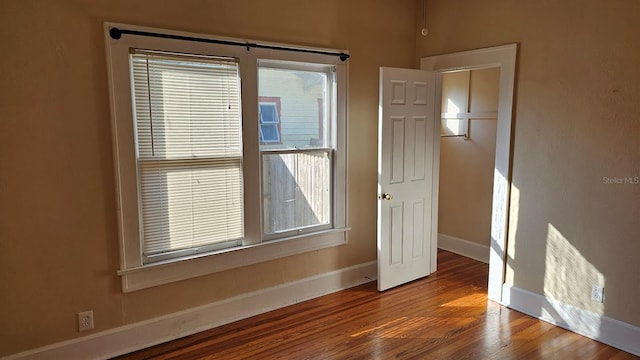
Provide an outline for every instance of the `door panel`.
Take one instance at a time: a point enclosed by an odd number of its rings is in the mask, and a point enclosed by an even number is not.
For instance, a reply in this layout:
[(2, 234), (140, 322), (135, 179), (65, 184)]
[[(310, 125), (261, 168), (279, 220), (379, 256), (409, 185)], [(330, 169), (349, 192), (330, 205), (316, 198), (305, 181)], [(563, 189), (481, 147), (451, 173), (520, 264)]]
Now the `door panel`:
[(429, 135), (427, 132), (426, 116), (413, 117), (413, 128), (411, 133), (413, 137), (413, 175), (411, 179), (415, 181), (425, 179), (425, 168), (427, 163), (426, 154), (426, 148), (427, 142), (425, 136), (421, 136), (421, 134), (425, 134)]
[(425, 204), (423, 200), (413, 201), (413, 207), (412, 211), (413, 217), (412, 240), (412, 254), (414, 258), (419, 258), (423, 257), (425, 250), (423, 245), (420, 239), (424, 239), (424, 221), (423, 221), (425, 214)]
[(391, 150), (392, 151), (390, 169), (391, 167), (391, 176), (390, 183), (404, 183), (405, 143), (405, 121), (404, 117), (391, 117), (392, 127), (391, 129), (392, 133), (391, 137), (392, 141)]
[(380, 99), (378, 165), (379, 176), (378, 187), (379, 194), (378, 211), (378, 289), (381, 291), (428, 275), (434, 267), (431, 263), (431, 246), (435, 239), (437, 216), (432, 210), (437, 199), (437, 189), (434, 185), (434, 157), (439, 153), (433, 149), (438, 145), (435, 137), (437, 133), (436, 98), (436, 81), (438, 75), (434, 72), (406, 69), (380, 68)]
[(390, 231), (391, 235), (390, 242), (390, 264), (401, 264), (403, 261), (403, 240), (404, 242), (403, 231), (404, 215), (402, 203), (397, 203), (390, 205)]

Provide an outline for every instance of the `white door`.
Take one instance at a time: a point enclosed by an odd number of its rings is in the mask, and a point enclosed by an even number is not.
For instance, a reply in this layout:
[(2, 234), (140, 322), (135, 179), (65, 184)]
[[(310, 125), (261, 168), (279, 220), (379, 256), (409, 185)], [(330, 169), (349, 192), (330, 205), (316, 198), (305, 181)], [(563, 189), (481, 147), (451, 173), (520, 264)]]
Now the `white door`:
[(439, 133), (438, 98), (437, 83), (439, 76), (436, 72), (393, 68), (380, 68), (379, 130), (378, 135), (378, 230), (377, 238), (378, 254), (378, 290), (382, 291), (428, 275), (435, 270), (437, 223)]

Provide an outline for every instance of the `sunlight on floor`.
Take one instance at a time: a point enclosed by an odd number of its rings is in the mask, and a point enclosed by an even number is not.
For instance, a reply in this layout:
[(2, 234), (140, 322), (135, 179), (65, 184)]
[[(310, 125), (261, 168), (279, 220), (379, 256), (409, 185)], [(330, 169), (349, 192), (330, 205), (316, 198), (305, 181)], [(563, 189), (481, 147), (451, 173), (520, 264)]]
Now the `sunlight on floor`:
[(486, 306), (487, 300), (487, 293), (474, 293), (446, 303), (440, 306), (447, 307), (482, 307)]
[(468, 317), (403, 317), (392, 320), (380, 325), (352, 334), (351, 337), (370, 336), (385, 339), (412, 338), (429, 339), (443, 337), (447, 332), (467, 325), (477, 320), (475, 314)]

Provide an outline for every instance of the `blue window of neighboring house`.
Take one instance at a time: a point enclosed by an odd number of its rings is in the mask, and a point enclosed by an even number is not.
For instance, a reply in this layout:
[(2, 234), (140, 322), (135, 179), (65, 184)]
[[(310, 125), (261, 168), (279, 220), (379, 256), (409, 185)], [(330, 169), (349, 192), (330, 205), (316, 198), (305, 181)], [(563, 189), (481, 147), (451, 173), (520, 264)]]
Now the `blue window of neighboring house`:
[(280, 137), (279, 125), (280, 121), (278, 113), (276, 103), (259, 103), (260, 131), (260, 143), (277, 143), (281, 142)]

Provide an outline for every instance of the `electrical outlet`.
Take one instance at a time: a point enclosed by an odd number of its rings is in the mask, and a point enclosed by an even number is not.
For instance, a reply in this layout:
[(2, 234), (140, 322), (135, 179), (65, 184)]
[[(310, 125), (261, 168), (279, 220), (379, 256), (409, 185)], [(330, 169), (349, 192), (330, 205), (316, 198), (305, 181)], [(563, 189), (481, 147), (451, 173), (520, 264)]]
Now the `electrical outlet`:
[(604, 297), (604, 287), (596, 285), (592, 285), (591, 297), (592, 301), (596, 302), (603, 303)]
[(79, 312), (78, 315), (78, 331), (83, 331), (93, 329), (94, 327), (93, 310), (88, 310), (90, 311)]

